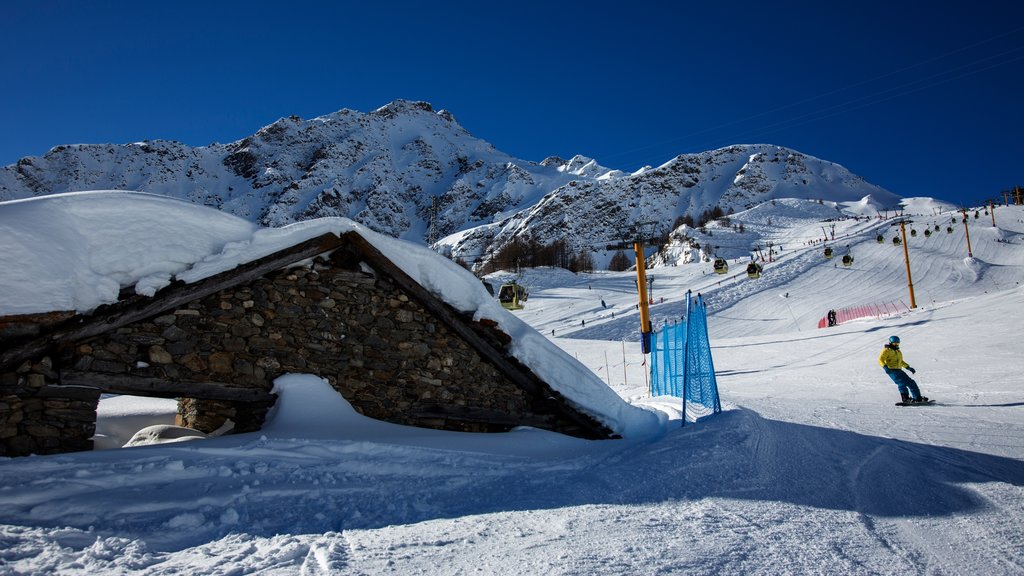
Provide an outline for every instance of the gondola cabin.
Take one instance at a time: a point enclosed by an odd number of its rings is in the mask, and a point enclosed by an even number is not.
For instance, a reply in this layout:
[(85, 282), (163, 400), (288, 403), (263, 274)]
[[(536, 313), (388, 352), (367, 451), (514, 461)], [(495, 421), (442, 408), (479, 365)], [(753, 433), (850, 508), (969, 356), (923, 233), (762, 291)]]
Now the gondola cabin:
[(925, 229), (924, 232), (925, 237), (930, 237), (931, 233), (931, 230), (929, 229)]
[(747, 267), (747, 274), (748, 278), (755, 279), (760, 277), (762, 270), (762, 266), (755, 262), (750, 262)]
[(948, 234), (952, 234), (953, 232), (953, 228), (948, 226), (946, 229), (946, 230)]
[(876, 242), (880, 244), (884, 243), (884, 238), (882, 235), (878, 235), (876, 238)]
[(894, 236), (892, 242), (894, 246), (898, 246), (901, 245), (901, 241), (899, 237), (900, 236)]
[(847, 267), (852, 265), (854, 261), (854, 259), (852, 255), (851, 254), (847, 254), (843, 256), (842, 260), (842, 264)]
[(826, 247), (824, 250), (824, 257), (827, 259), (831, 259), (833, 256), (833, 251), (831, 247)]
[(713, 263), (713, 269), (716, 274), (726, 274), (728, 271), (728, 265), (726, 260), (722, 258), (716, 258)]
[(912, 237), (916, 237), (917, 236), (917, 232), (916, 229), (911, 229), (911, 233), (910, 231)]
[(527, 300), (528, 295), (524, 287), (514, 282), (503, 284), (499, 290), (498, 297), (499, 301), (504, 308), (511, 310), (516, 310), (525, 308), (523, 303)]

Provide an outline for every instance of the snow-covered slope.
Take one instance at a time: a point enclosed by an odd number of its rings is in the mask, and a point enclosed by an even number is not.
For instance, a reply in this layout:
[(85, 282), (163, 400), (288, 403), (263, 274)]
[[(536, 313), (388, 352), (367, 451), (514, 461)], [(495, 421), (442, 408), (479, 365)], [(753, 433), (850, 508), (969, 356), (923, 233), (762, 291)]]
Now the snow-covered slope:
[[(663, 253), (651, 258), (654, 302), (650, 313), (655, 324), (679, 318), (683, 312), (682, 295), (688, 290), (703, 294), (709, 306), (710, 328), (713, 338), (812, 330), (828, 310), (872, 304), (892, 304), (907, 308), (910, 303), (903, 249), (891, 241), (900, 232), (895, 220), (856, 216), (864, 206), (858, 202), (848, 206), (793, 199), (770, 201), (730, 217), (730, 226), (710, 225), (702, 235), (698, 230), (680, 229), (704, 248), (712, 248), (706, 255), (727, 258), (730, 268), (726, 275), (714, 274), (711, 262), (693, 256), (703, 254), (684, 240), (676, 240)], [(982, 293), (1016, 288), (1024, 275), (1024, 227), (1020, 206), (996, 208), (996, 227), (985, 209), (968, 212), (971, 258), (961, 214), (945, 203), (925, 198), (908, 199), (904, 216), (913, 283), (917, 306), (934, 305)], [(595, 334), (629, 342), (638, 342), (639, 325), (633, 272), (575, 276), (565, 282), (538, 271), (528, 271), (519, 279), (531, 293), (531, 305), (517, 314), (542, 331), (579, 339)], [(761, 278), (749, 279), (746, 273), (752, 246), (760, 246)], [(546, 306), (540, 299), (552, 281), (558, 285), (553, 307)], [(597, 276), (604, 288), (599, 292), (588, 289)], [(844, 253), (855, 257), (851, 267), (840, 263)], [(824, 255), (824, 247), (832, 247), (835, 256), (828, 260)]]
[[(636, 323), (631, 273), (574, 274), (540, 269), (523, 273), (532, 295), (519, 316), (591, 369), (624, 399), (663, 415), (661, 437), (592, 442), (529, 429), (489, 435), (411, 429), (361, 418), (315, 375), (279, 378), (280, 408), (263, 432), (174, 444), (0, 461), (0, 572), (15, 574), (509, 574), (838, 574), (871, 575), (937, 574), (1015, 576), (1024, 570), (1024, 373), (1019, 337), (1024, 301), (1024, 207), (999, 207), (994, 228), (985, 213), (969, 221), (973, 258), (969, 259), (962, 222), (948, 234), (931, 201), (921, 199), (908, 251), (920, 300), (918, 310), (818, 330), (811, 322), (828, 307), (901, 297), (908, 290), (899, 247), (873, 242), (878, 231), (891, 240), (891, 222), (844, 220), (834, 222), (858, 256), (847, 270), (821, 258), (820, 220), (785, 216), (780, 204), (755, 207), (746, 222), (790, 222), (760, 232), (784, 245), (760, 280), (714, 276), (708, 264), (664, 265), (653, 270), (656, 321), (669, 319), (686, 288), (703, 291), (711, 301), (708, 325), (724, 413), (681, 427), (679, 398), (649, 398), (643, 355), (617, 322)], [(922, 391), (940, 402), (929, 407), (895, 408), (896, 389), (877, 366), (877, 354), (890, 334), (899, 334)], [(940, 233), (922, 236), (930, 217), (938, 218)]]

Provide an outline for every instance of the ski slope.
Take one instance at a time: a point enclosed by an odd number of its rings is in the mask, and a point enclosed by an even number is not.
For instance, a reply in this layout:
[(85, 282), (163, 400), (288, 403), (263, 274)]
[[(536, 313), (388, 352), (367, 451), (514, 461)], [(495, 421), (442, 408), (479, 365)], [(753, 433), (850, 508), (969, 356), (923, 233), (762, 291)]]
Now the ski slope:
[[(708, 298), (712, 348), (724, 413), (681, 427), (679, 399), (649, 397), (636, 335), (636, 298), (632, 273), (572, 274), (562, 270), (529, 270), (519, 279), (532, 290), (526, 308), (515, 313), (588, 367), (622, 397), (661, 416), (663, 428), (655, 438), (590, 442), (530, 429), (487, 435), (420, 430), (364, 419), (316, 377), (298, 376), (279, 382), (283, 404), (262, 432), (189, 442), (54, 456), (0, 460), (0, 574), (417, 574), (888, 574), (1015, 575), (1024, 573), (1024, 368), (1018, 334), (1024, 307), (1024, 207), (999, 208), (996, 230), (970, 220), (974, 259), (967, 260), (963, 231), (909, 241), (918, 308), (902, 314), (817, 330), (817, 321), (829, 307), (905, 298), (907, 287), (901, 250), (873, 239), (892, 222), (837, 221), (857, 259), (849, 270), (823, 259), (820, 245), (809, 245), (819, 220), (774, 222), (771, 231), (785, 249), (758, 280), (714, 276), (708, 263), (653, 268), (656, 323), (675, 318), (686, 290), (700, 291)], [(896, 408), (897, 390), (877, 366), (877, 355), (890, 334), (899, 334), (922, 391), (939, 402), (936, 406)]]
[[(714, 275), (710, 262), (648, 268), (647, 279), (653, 278), (651, 316), (653, 325), (681, 318), (685, 291), (702, 294), (708, 304), (711, 336), (719, 338), (785, 331), (812, 331), (828, 310), (868, 304), (901, 303), (910, 308), (910, 301), (903, 247), (891, 243), (899, 231), (896, 219), (851, 219), (825, 223), (819, 218), (796, 218), (789, 209), (771, 212), (766, 205), (731, 217), (733, 223), (744, 223), (747, 230), (744, 246), (772, 244), (783, 249), (769, 262), (764, 262), (761, 278), (749, 279), (744, 271), (750, 255), (736, 257), (736, 248), (731, 249), (729, 274)], [(997, 208), (997, 227), (992, 227), (990, 217), (968, 218), (973, 257), (968, 257), (966, 234), (959, 213), (947, 210), (934, 214), (935, 204), (918, 202), (919, 214), (904, 212), (911, 273), (917, 306), (921, 307), (1018, 286), (1024, 264), (1021, 236), (1024, 230), (1018, 207)], [(589, 338), (639, 341), (639, 322), (634, 272), (572, 276), (561, 270), (527, 270), (518, 279), (531, 293), (531, 303), (518, 315), (543, 333), (574, 338)], [(854, 256), (854, 265), (845, 268), (840, 261), (846, 252)], [(824, 257), (824, 246), (832, 246), (835, 255), (831, 260)], [(945, 232), (951, 217), (958, 217), (952, 233)], [(510, 276), (497, 274), (491, 280), (496, 283), (508, 280)], [(933, 230), (929, 238), (923, 234), (925, 225)], [(835, 241), (827, 227), (835, 223)], [(940, 223), (941, 231), (935, 233), (933, 223)], [(720, 231), (714, 237), (727, 244)], [(797, 200), (807, 208), (815, 203)], [(876, 242), (877, 235), (883, 235), (884, 243)], [(829, 242), (821, 242), (827, 231)]]

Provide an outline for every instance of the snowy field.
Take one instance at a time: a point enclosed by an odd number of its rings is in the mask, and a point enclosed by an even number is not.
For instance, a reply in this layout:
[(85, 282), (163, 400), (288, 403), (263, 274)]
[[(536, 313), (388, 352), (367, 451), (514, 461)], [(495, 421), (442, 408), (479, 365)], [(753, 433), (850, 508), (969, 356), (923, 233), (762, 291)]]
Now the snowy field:
[[(574, 274), (534, 269), (519, 278), (531, 291), (526, 307), (515, 314), (580, 362), (629, 403), (657, 416), (657, 429), (613, 441), (586, 441), (530, 429), (487, 435), (421, 430), (365, 419), (317, 377), (294, 375), (278, 379), (279, 404), (262, 432), (87, 453), (0, 460), (0, 574), (1024, 574), (1024, 372), (1019, 326), (1024, 319), (1024, 207), (997, 209), (995, 228), (986, 215), (969, 222), (973, 257), (968, 258), (962, 223), (947, 235), (941, 205), (917, 199), (915, 222), (941, 222), (941, 233), (909, 239), (917, 310), (818, 330), (817, 323), (829, 308), (909, 300), (902, 248), (893, 247), (891, 222), (849, 219), (836, 222), (836, 233), (857, 259), (849, 269), (821, 255), (821, 220), (783, 217), (783, 205), (733, 217), (785, 248), (757, 280), (747, 279), (738, 262), (725, 277), (712, 274), (709, 263), (653, 268), (654, 323), (677, 319), (685, 290), (703, 293), (708, 302), (712, 349), (724, 412), (682, 427), (679, 399), (649, 396), (637, 339), (636, 299), (632, 273)], [(898, 392), (876, 363), (882, 345), (895, 333), (925, 395), (938, 400), (934, 406), (895, 408)], [(113, 398), (101, 406), (104, 445), (116, 445), (141, 424), (166, 418), (167, 405)]]

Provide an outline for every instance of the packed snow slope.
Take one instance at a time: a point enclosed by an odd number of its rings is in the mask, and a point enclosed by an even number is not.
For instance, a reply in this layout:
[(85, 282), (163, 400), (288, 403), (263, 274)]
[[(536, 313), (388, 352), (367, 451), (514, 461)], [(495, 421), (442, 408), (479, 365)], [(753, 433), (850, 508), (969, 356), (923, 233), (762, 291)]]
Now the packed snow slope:
[[(409, 429), (364, 419), (316, 377), (295, 375), (278, 379), (279, 404), (262, 433), (77, 454), (0, 460), (0, 569), (6, 573), (103, 574), (553, 574), (1019, 574), (1024, 572), (1024, 367), (1018, 343), (1023, 304), (1024, 208), (998, 207), (995, 228), (985, 214), (969, 221), (973, 257), (968, 257), (962, 223), (924, 238), (925, 216), (952, 218), (922, 200), (915, 216), (919, 236), (908, 238), (917, 309), (817, 330), (816, 321), (829, 308), (905, 298), (908, 283), (900, 249), (891, 245), (891, 221), (840, 220), (835, 229), (857, 256), (851, 269), (821, 257), (820, 233), (820, 218), (774, 219), (760, 234), (783, 245), (758, 280), (715, 276), (706, 262), (653, 268), (656, 322), (673, 318), (686, 288), (705, 293), (723, 413), (682, 427), (677, 398), (649, 398), (637, 343), (626, 324), (636, 324), (632, 273), (569, 274), (563, 271), (532, 271), (519, 279), (532, 289), (526, 308), (515, 313), (590, 368), (624, 399), (662, 416), (661, 434), (641, 439), (590, 442), (527, 429), (490, 436)], [(881, 346), (891, 334), (898, 334), (924, 394), (939, 400), (933, 407), (893, 407), (898, 393), (876, 364)]]
[[(791, 199), (768, 202), (730, 217), (731, 225), (710, 224), (704, 232), (685, 228), (675, 231), (694, 239), (703, 249), (690, 249), (688, 241), (677, 241), (655, 257), (647, 275), (653, 300), (651, 311), (653, 325), (679, 319), (684, 313), (682, 295), (688, 290), (705, 296), (713, 320), (709, 326), (712, 338), (814, 330), (829, 309), (877, 304), (897, 308), (910, 308), (904, 248), (891, 241), (901, 233), (897, 221), (904, 220), (916, 305), (938, 304), (982, 293), (1016, 287), (1024, 275), (1024, 251), (1020, 250), (1018, 207), (996, 208), (996, 227), (987, 211), (968, 211), (968, 229), (965, 233), (962, 213), (931, 199), (907, 199), (901, 218), (880, 219), (872, 208), (868, 217), (858, 202), (848, 205)], [(634, 273), (599, 273), (601, 290), (590, 290), (594, 277), (563, 277), (529, 270), (518, 280), (533, 294), (548, 288), (548, 278), (554, 278), (561, 301), (553, 308), (538, 302), (518, 314), (540, 331), (577, 338), (608, 337), (636, 342), (640, 336)], [(763, 267), (761, 278), (749, 279), (746, 270), (752, 254)], [(714, 275), (711, 260), (717, 256), (729, 260), (728, 274)], [(853, 255), (853, 264), (845, 267), (841, 261), (844, 254)], [(824, 256), (825, 247), (832, 247), (834, 255), (830, 260)], [(498, 274), (496, 283), (511, 276)], [(968, 233), (972, 255), (968, 257)]]

